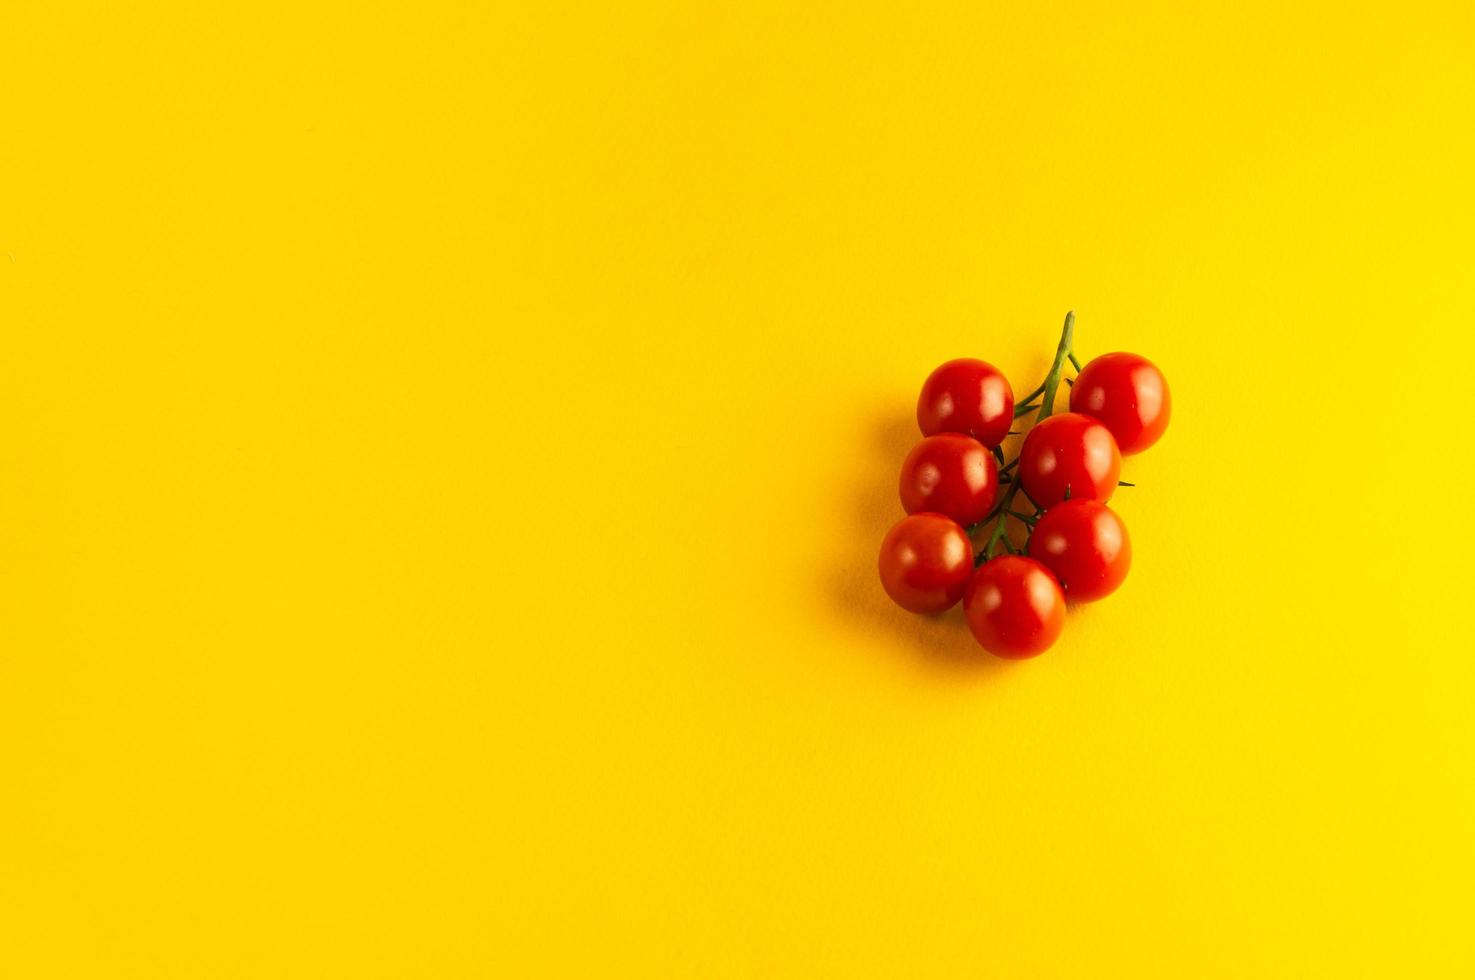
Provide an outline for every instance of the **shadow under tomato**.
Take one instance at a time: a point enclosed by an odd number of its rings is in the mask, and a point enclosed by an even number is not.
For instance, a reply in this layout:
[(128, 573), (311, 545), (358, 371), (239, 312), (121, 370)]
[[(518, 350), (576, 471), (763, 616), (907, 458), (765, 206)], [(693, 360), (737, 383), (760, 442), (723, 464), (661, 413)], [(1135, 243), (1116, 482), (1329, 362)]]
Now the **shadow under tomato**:
[(986, 653), (973, 639), (964, 620), (961, 604), (935, 617), (912, 614), (896, 606), (882, 589), (877, 572), (877, 553), (887, 530), (905, 515), (897, 496), (897, 475), (903, 459), (920, 438), (909, 405), (894, 404), (883, 407), (867, 424), (856, 427), (867, 441), (846, 458), (855, 462), (845, 547), (826, 570), (826, 586), (834, 613), (846, 627), (871, 635), (889, 636), (924, 669), (938, 674), (982, 676), (1013, 666)]

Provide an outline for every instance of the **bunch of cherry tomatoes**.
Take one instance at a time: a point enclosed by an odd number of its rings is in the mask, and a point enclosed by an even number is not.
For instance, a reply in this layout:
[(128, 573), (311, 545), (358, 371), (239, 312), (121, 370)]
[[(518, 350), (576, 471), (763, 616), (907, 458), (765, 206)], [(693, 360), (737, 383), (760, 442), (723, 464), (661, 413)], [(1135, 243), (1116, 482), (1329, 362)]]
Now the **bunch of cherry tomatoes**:
[[(916, 413), (924, 437), (905, 458), (900, 477), (900, 498), (907, 515), (888, 532), (881, 546), (879, 569), (884, 590), (903, 608), (919, 613), (939, 613), (962, 600), (969, 628), (980, 645), (997, 656), (1016, 659), (1035, 656), (1052, 646), (1063, 628), (1067, 603), (1101, 599), (1119, 588), (1131, 564), (1131, 545), (1123, 520), (1106, 505), (1120, 484), (1121, 457), (1146, 450), (1163, 435), (1171, 414), (1170, 392), (1162, 373), (1142, 355), (1107, 353), (1082, 366), (1073, 352), (1074, 313), (1069, 314), (1047, 380), (1017, 404), (1005, 375), (984, 361), (966, 358), (945, 362), (925, 379)], [(1017, 418), (1036, 416), (1016, 458), (1007, 462), (1001, 446)], [(1066, 361), (1078, 372), (1069, 384), (1069, 413), (1051, 414)], [(1009, 520), (1023, 526), (1026, 536), (1021, 547), (1009, 540)]]

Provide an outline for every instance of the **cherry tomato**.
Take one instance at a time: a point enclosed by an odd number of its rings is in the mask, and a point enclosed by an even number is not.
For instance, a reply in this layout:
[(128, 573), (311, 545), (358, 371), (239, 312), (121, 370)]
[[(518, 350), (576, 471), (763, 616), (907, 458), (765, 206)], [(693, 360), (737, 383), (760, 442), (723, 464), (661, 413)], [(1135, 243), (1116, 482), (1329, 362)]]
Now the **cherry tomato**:
[(1013, 422), (1014, 396), (1007, 378), (993, 366), (981, 360), (961, 358), (946, 362), (934, 370), (925, 381), (917, 405), (917, 420), (922, 433), (928, 436), (944, 432), (954, 432), (972, 436), (990, 448), (1001, 445)]
[(1117, 514), (1099, 501), (1072, 499), (1049, 508), (1034, 527), (1028, 545), (1028, 554), (1047, 567), (1058, 578), (1069, 601), (1093, 601), (1109, 595), (1120, 586), (1127, 574), (1131, 563), (1131, 543), (1124, 524)]
[(962, 527), (950, 518), (934, 513), (919, 513), (904, 518), (890, 530), (883, 541), (879, 558), (880, 577), (886, 592), (897, 604), (912, 612), (933, 613), (949, 609), (962, 597), (973, 569), (973, 550), (971, 541)]
[(941, 513), (966, 526), (981, 521), (993, 506), (998, 486), (997, 466), (991, 453), (977, 440), (960, 434), (944, 433), (925, 438), (914, 447), (904, 461), (899, 482), (900, 499), (906, 512), (910, 514), (926, 511)]
[(1144, 451), (1158, 441), (1169, 423), (1171, 412), (1171, 395), (1164, 376), (1154, 364), (1140, 355), (1119, 352), (1102, 355), (1087, 363), (1076, 379), (1070, 395), (1070, 411), (1089, 415), (1098, 419), (1111, 431), (1122, 454), (1129, 455)]
[(1066, 413), (1049, 417), (1035, 426), (1026, 437), (1020, 453), (1018, 468), (1022, 489), (1037, 506), (1048, 508), (1066, 499), (1082, 499), (1109, 500), (1117, 487), (1122, 457), (1110, 432), (1099, 420), (1081, 414)]
[(1061, 633), (1065, 620), (1066, 606), (1061, 586), (1045, 566), (1030, 557), (1003, 555), (986, 562), (976, 570), (969, 582), (964, 598), (965, 614), (971, 631), (980, 645), (997, 656), (1009, 659), (1021, 659), (1035, 656), (1049, 648)]

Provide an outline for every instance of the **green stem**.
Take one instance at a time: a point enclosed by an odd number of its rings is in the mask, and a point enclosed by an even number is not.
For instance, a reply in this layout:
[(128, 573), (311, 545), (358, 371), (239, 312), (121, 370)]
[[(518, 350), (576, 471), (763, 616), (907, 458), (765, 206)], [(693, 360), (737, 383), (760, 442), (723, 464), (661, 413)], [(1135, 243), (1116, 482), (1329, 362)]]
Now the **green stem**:
[[(1021, 491), (1021, 482), (1018, 478), (1004, 479), (1020, 460), (1017, 456), (1014, 460), (1002, 465), (998, 472), (1002, 482), (1007, 482), (1009, 487), (1002, 500), (980, 521), (966, 529), (970, 536), (982, 530), (991, 521), (997, 521), (983, 548), (974, 561), (979, 564), (992, 559), (1000, 544), (1010, 553), (1015, 553), (1007, 540), (1008, 519), (1013, 516), (1031, 530), (1040, 513), (1039, 507), (1026, 495), (1036, 512), (1033, 517), (1011, 510), (1014, 497)], [(1069, 359), (1079, 372), (1080, 366), (1074, 355), (1073, 348), (1074, 311), (1066, 315), (1061, 337), (1047, 378), (1039, 387), (1021, 399), (1014, 413), (1016, 418), (1038, 409), (1037, 423), (1050, 416), (1065, 362)], [(1032, 400), (1043, 395), (1042, 400), (1037, 407)], [(996, 459), (1001, 456), (1000, 450), (995, 449)]]
[(1052, 413), (1054, 399), (1059, 383), (1064, 364), (1072, 352), (1073, 333), (1075, 316), (1073, 310), (1066, 314), (1062, 333), (1051, 369), (1044, 384), (1043, 398), (1036, 421), (1042, 421)]
[(1082, 366), (1073, 351), (1068, 353), (1068, 359), (1078, 373), (1082, 370)]
[(1011, 503), (1019, 488), (1019, 481), (1014, 481), (1003, 499), (990, 515), (997, 516), (997, 522), (982, 552), (985, 561), (991, 559), (1000, 541), (1004, 540), (1007, 529), (1007, 518)]

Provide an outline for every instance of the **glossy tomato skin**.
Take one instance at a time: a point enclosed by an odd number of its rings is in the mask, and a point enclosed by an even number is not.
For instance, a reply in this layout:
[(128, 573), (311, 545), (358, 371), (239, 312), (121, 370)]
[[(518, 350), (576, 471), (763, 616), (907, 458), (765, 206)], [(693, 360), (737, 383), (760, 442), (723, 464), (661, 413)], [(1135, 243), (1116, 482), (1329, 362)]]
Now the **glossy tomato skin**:
[(1109, 500), (1117, 487), (1121, 465), (1121, 456), (1111, 432), (1097, 419), (1076, 413), (1065, 413), (1048, 417), (1030, 430), (1021, 449), (1018, 469), (1022, 489), (1038, 507), (1048, 508), (1067, 499), (1067, 490), (1070, 499)]
[(900, 501), (908, 514), (930, 511), (943, 514), (966, 526), (982, 520), (993, 506), (998, 486), (997, 466), (990, 451), (974, 438), (954, 433), (944, 433), (925, 438), (914, 447), (903, 463), (899, 484)]
[(1008, 433), (1013, 419), (1014, 399), (1012, 388), (1004, 374), (988, 363), (978, 359), (961, 358), (946, 362), (934, 370), (924, 382), (917, 406), (917, 421), (924, 436), (953, 432), (972, 436), (990, 448), (1000, 445)]
[(964, 596), (965, 613), (970, 629), (978, 643), (994, 655), (1008, 659), (1023, 659), (1036, 656), (1052, 646), (1063, 629), (1066, 612), (1065, 598), (1060, 585), (1046, 567), (1034, 559), (1025, 556), (1003, 555), (985, 562), (973, 573)]
[(1111, 431), (1122, 454), (1131, 455), (1146, 450), (1161, 438), (1171, 418), (1171, 395), (1163, 374), (1151, 361), (1137, 354), (1118, 352), (1100, 356), (1087, 363), (1076, 378), (1070, 394), (1070, 411), (1096, 417)]
[(1122, 584), (1131, 566), (1131, 544), (1125, 525), (1117, 514), (1099, 501), (1071, 499), (1048, 509), (1031, 532), (1028, 548), (1029, 555), (1048, 568), (1062, 585), (1067, 600), (1074, 602), (1095, 601), (1112, 593)]
[(963, 528), (950, 518), (934, 513), (918, 513), (905, 518), (891, 528), (883, 541), (879, 558), (879, 572), (884, 589), (897, 604), (910, 611), (920, 613), (935, 613), (948, 609), (959, 601), (965, 591), (973, 569), (973, 550), (971, 542)]

